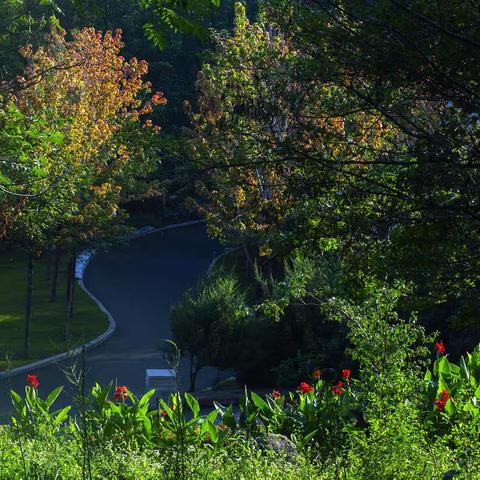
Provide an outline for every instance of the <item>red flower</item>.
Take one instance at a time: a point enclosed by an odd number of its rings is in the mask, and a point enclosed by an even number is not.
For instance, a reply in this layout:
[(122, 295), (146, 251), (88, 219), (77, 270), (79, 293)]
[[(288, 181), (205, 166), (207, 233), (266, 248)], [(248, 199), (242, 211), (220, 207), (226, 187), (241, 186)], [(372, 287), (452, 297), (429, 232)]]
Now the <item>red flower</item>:
[(341, 387), (343, 386), (343, 382), (341, 381), (338, 382), (338, 383), (331, 388), (332, 393), (339, 396), (343, 394), (343, 391)]
[(321, 371), (320, 369), (316, 369), (313, 373), (313, 378), (315, 379), (319, 379), (321, 376)]
[(348, 369), (343, 369), (342, 372), (342, 378), (346, 380), (348, 380), (351, 374), (351, 371)]
[(278, 390), (273, 390), (271, 394), (271, 396), (275, 399), (277, 399), (281, 398), (282, 395), (281, 394)]
[(114, 399), (115, 401), (124, 400), (128, 399), (128, 387), (126, 386), (117, 386), (114, 395)]
[(28, 374), (26, 378), (29, 385), (31, 387), (35, 389), (37, 389), (39, 386), (39, 382), (37, 378), (34, 374)]
[(435, 399), (434, 403), (439, 411), (443, 411), (444, 408), (448, 400), (451, 398), (449, 394), (446, 390), (442, 390), (440, 393), (440, 397), (436, 399)]
[(305, 382), (301, 382), (298, 388), (299, 391), (304, 394), (308, 394), (312, 392), (313, 392), (313, 387), (309, 385), (309, 384)]
[(160, 410), (162, 411), (160, 413), (162, 417), (165, 417), (167, 414), (168, 413), (164, 410)]
[(445, 352), (445, 347), (443, 343), (444, 342), (440, 340), (435, 343), (435, 348), (437, 352), (439, 355), (443, 355)]

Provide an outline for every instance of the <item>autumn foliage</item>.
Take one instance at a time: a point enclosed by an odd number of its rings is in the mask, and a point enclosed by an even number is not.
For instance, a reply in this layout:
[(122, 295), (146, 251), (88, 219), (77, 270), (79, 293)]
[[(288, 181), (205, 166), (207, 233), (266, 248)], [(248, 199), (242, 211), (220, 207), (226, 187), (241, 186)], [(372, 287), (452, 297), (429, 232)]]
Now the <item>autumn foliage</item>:
[[(157, 92), (148, 100), (151, 85), (143, 79), (148, 71), (147, 63), (134, 57), (127, 61), (120, 53), (123, 46), (121, 29), (103, 34), (90, 27), (69, 34), (63, 29), (52, 27), (44, 45), (36, 49), (27, 44), (21, 51), (27, 65), (24, 74), (18, 80), (21, 87), (11, 103), (27, 118), (36, 118), (41, 125), (58, 125), (56, 156), (44, 156), (40, 175), (45, 183), (51, 182), (54, 189), (65, 204), (63, 208), (64, 216), (56, 219), (59, 224), (65, 225), (71, 222), (77, 227), (84, 225), (83, 231), (78, 234), (85, 240), (100, 233), (105, 222), (111, 221), (117, 213), (123, 182), (129, 180), (132, 173), (131, 157), (141, 153), (142, 143), (131, 141), (133, 131), (141, 132), (135, 138), (140, 139), (146, 135), (154, 135), (160, 128), (148, 117), (156, 106), (165, 104), (166, 100), (161, 92)], [(75, 232), (69, 232), (69, 236), (75, 237)]]
[[(67, 40), (66, 31), (54, 28), (50, 32), (47, 45), (34, 51), (30, 45), (23, 48), (23, 54), (28, 64), (23, 81), (27, 83), (40, 76), (41, 80), (21, 92), (18, 98), (20, 107), (25, 111), (37, 112), (42, 111), (47, 115), (55, 114), (72, 120), (66, 132), (66, 147), (68, 152), (73, 154), (75, 161), (94, 161), (101, 149), (122, 127), (127, 118), (137, 122), (140, 116), (151, 112), (151, 103), (142, 104), (138, 95), (149, 92), (150, 84), (142, 80), (148, 70), (147, 62), (133, 58), (127, 61), (119, 54), (124, 45), (121, 39), (122, 32), (119, 28), (114, 32), (99, 33), (92, 28), (86, 28), (72, 34), (72, 40)], [(122, 145), (117, 145), (117, 153), (121, 159), (126, 153)], [(160, 92), (155, 95), (157, 104), (166, 102)]]

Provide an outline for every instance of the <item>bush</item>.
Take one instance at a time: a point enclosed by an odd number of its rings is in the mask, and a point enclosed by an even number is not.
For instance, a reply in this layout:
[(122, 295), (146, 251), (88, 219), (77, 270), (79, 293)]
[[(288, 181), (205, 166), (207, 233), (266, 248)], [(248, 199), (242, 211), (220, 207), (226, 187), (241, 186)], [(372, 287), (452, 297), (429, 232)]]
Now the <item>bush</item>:
[(196, 291), (187, 291), (180, 302), (171, 308), (171, 325), (173, 337), (181, 352), (190, 358), (190, 391), (194, 391), (197, 374), (203, 366), (214, 365), (224, 369), (233, 366), (239, 354), (239, 347), (245, 326), (250, 316), (250, 311), (246, 304), (245, 294), (241, 289), (238, 282), (233, 276), (220, 274), (216, 276), (208, 277), (200, 284)]
[[(211, 412), (202, 412), (196, 398), (189, 394), (175, 393), (152, 409), (153, 390), (139, 399), (125, 386), (95, 386), (80, 404), (81, 408), (54, 410), (54, 404), (62, 389), (55, 389), (45, 400), (40, 397), (37, 378), (31, 376), (24, 397), (12, 392), (15, 414), (10, 425), (0, 430), (0, 478), (83, 479), (117, 478), (128, 479), (206, 479), (309, 478), (326, 480), (479, 479), (480, 455), (479, 427), (480, 407), (480, 345), (457, 364), (449, 359), (448, 352), (442, 342), (436, 342), (434, 362), (429, 362), (431, 340), (417, 324), (414, 315), (404, 319), (397, 313), (403, 289), (379, 291), (372, 301), (358, 306), (332, 299), (326, 309), (332, 317), (338, 316), (348, 328), (352, 355), (360, 367), (358, 377), (347, 369), (333, 373), (314, 368), (294, 392), (273, 392), (265, 397), (245, 391), (238, 407), (217, 405)], [(273, 434), (285, 448), (274, 451), (274, 445), (264, 440)]]

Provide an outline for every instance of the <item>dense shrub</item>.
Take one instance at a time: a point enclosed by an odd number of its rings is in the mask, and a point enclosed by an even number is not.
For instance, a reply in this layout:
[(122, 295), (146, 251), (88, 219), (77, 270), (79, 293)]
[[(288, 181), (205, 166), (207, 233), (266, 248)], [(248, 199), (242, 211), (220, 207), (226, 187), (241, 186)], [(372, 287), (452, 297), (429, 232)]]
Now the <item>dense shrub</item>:
[[(264, 397), (245, 391), (238, 408), (218, 406), (208, 413), (203, 413), (196, 399), (190, 394), (172, 394), (155, 408), (151, 406), (154, 390), (138, 398), (125, 386), (96, 386), (83, 400), (83, 406), (74, 415), (69, 407), (53, 411), (53, 404), (62, 391), (59, 387), (44, 399), (40, 398), (38, 378), (29, 375), (24, 397), (11, 392), (15, 413), (10, 424), (0, 429), (0, 478), (65, 479), (83, 478), (162, 479), (174, 478), (245, 479), (268, 478), (363, 479), (395, 479), (476, 478), (480, 460), (478, 418), (480, 410), (480, 345), (457, 365), (449, 361), (445, 351), (437, 345), (437, 356), (432, 367), (414, 381), (411, 366), (403, 364), (371, 377), (367, 365), (362, 364), (359, 378), (353, 378), (349, 369), (342, 369), (334, 379), (324, 379), (322, 370), (316, 369), (299, 385), (296, 392), (282, 393), (276, 390)], [(282, 435), (295, 443), (296, 453), (269, 450), (262, 439), (271, 434)]]
[(189, 394), (174, 393), (153, 407), (154, 390), (138, 398), (125, 386), (96, 386), (86, 395), (81, 392), (74, 408), (53, 409), (61, 387), (41, 399), (39, 380), (33, 375), (27, 377), (25, 396), (11, 392), (14, 409), (12, 421), (0, 430), (0, 479), (93, 479), (110, 478), (133, 479), (255, 479), (260, 478), (385, 480), (408, 479), (479, 479), (480, 455), (480, 346), (455, 363), (449, 357), (448, 346), (427, 336), (413, 316), (403, 318), (397, 313), (403, 290), (395, 288), (378, 292), (370, 301), (357, 305), (334, 299), (324, 304), (325, 315), (339, 320), (348, 329), (352, 360), (358, 365), (357, 375), (345, 367), (336, 371), (312, 369), (293, 392), (273, 391), (264, 397), (245, 390), (238, 407), (217, 405), (209, 412), (202, 411), (196, 398)]
[(224, 368), (232, 367), (240, 353), (240, 341), (251, 313), (246, 304), (246, 297), (238, 282), (232, 275), (217, 275), (206, 278), (195, 290), (187, 291), (179, 303), (173, 306), (171, 310), (171, 327), (174, 339), (183, 354), (189, 357), (190, 363), (190, 390), (194, 392), (197, 374), (203, 366), (214, 365)]

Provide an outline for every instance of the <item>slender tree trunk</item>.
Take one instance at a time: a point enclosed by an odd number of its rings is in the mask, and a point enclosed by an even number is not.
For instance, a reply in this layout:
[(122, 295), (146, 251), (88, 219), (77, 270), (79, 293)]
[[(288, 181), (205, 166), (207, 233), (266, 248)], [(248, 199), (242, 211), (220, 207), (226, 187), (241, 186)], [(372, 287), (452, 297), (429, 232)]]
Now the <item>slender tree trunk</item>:
[(53, 256), (53, 251), (51, 251), (48, 256), (46, 264), (45, 277), (46, 283), (49, 284), (50, 282), (52, 270)]
[(253, 272), (254, 264), (251, 258), (246, 242), (243, 245), (243, 249), (245, 257), (245, 261), (246, 275), (247, 279), (249, 279), (253, 277)]
[(27, 268), (27, 285), (25, 306), (24, 329), (24, 357), (28, 358), (29, 354), (30, 332), (30, 325), (32, 305), (33, 287), (33, 256), (30, 252), (28, 255)]
[(191, 355), (190, 358), (190, 364), (189, 368), (190, 372), (190, 383), (189, 392), (195, 392), (196, 383), (197, 375), (201, 368), (198, 364), (196, 366), (195, 364), (193, 355)]
[(56, 247), (52, 257), (53, 269), (51, 279), (50, 292), (50, 296), (49, 301), (52, 303), (56, 302), (57, 290), (58, 278), (59, 266), (61, 254), (59, 247)]
[(75, 282), (76, 253), (72, 253), (68, 263), (67, 278), (66, 303), (66, 314), (65, 331), (65, 335), (67, 342), (70, 338), (70, 320), (74, 314), (74, 304)]
[(76, 281), (75, 283), (76, 264), (77, 256), (76, 258), (76, 253), (73, 253), (71, 259), (71, 279), (70, 298), (69, 309), (68, 313), (70, 318), (72, 318), (74, 314), (74, 305), (75, 293), (75, 289)]

